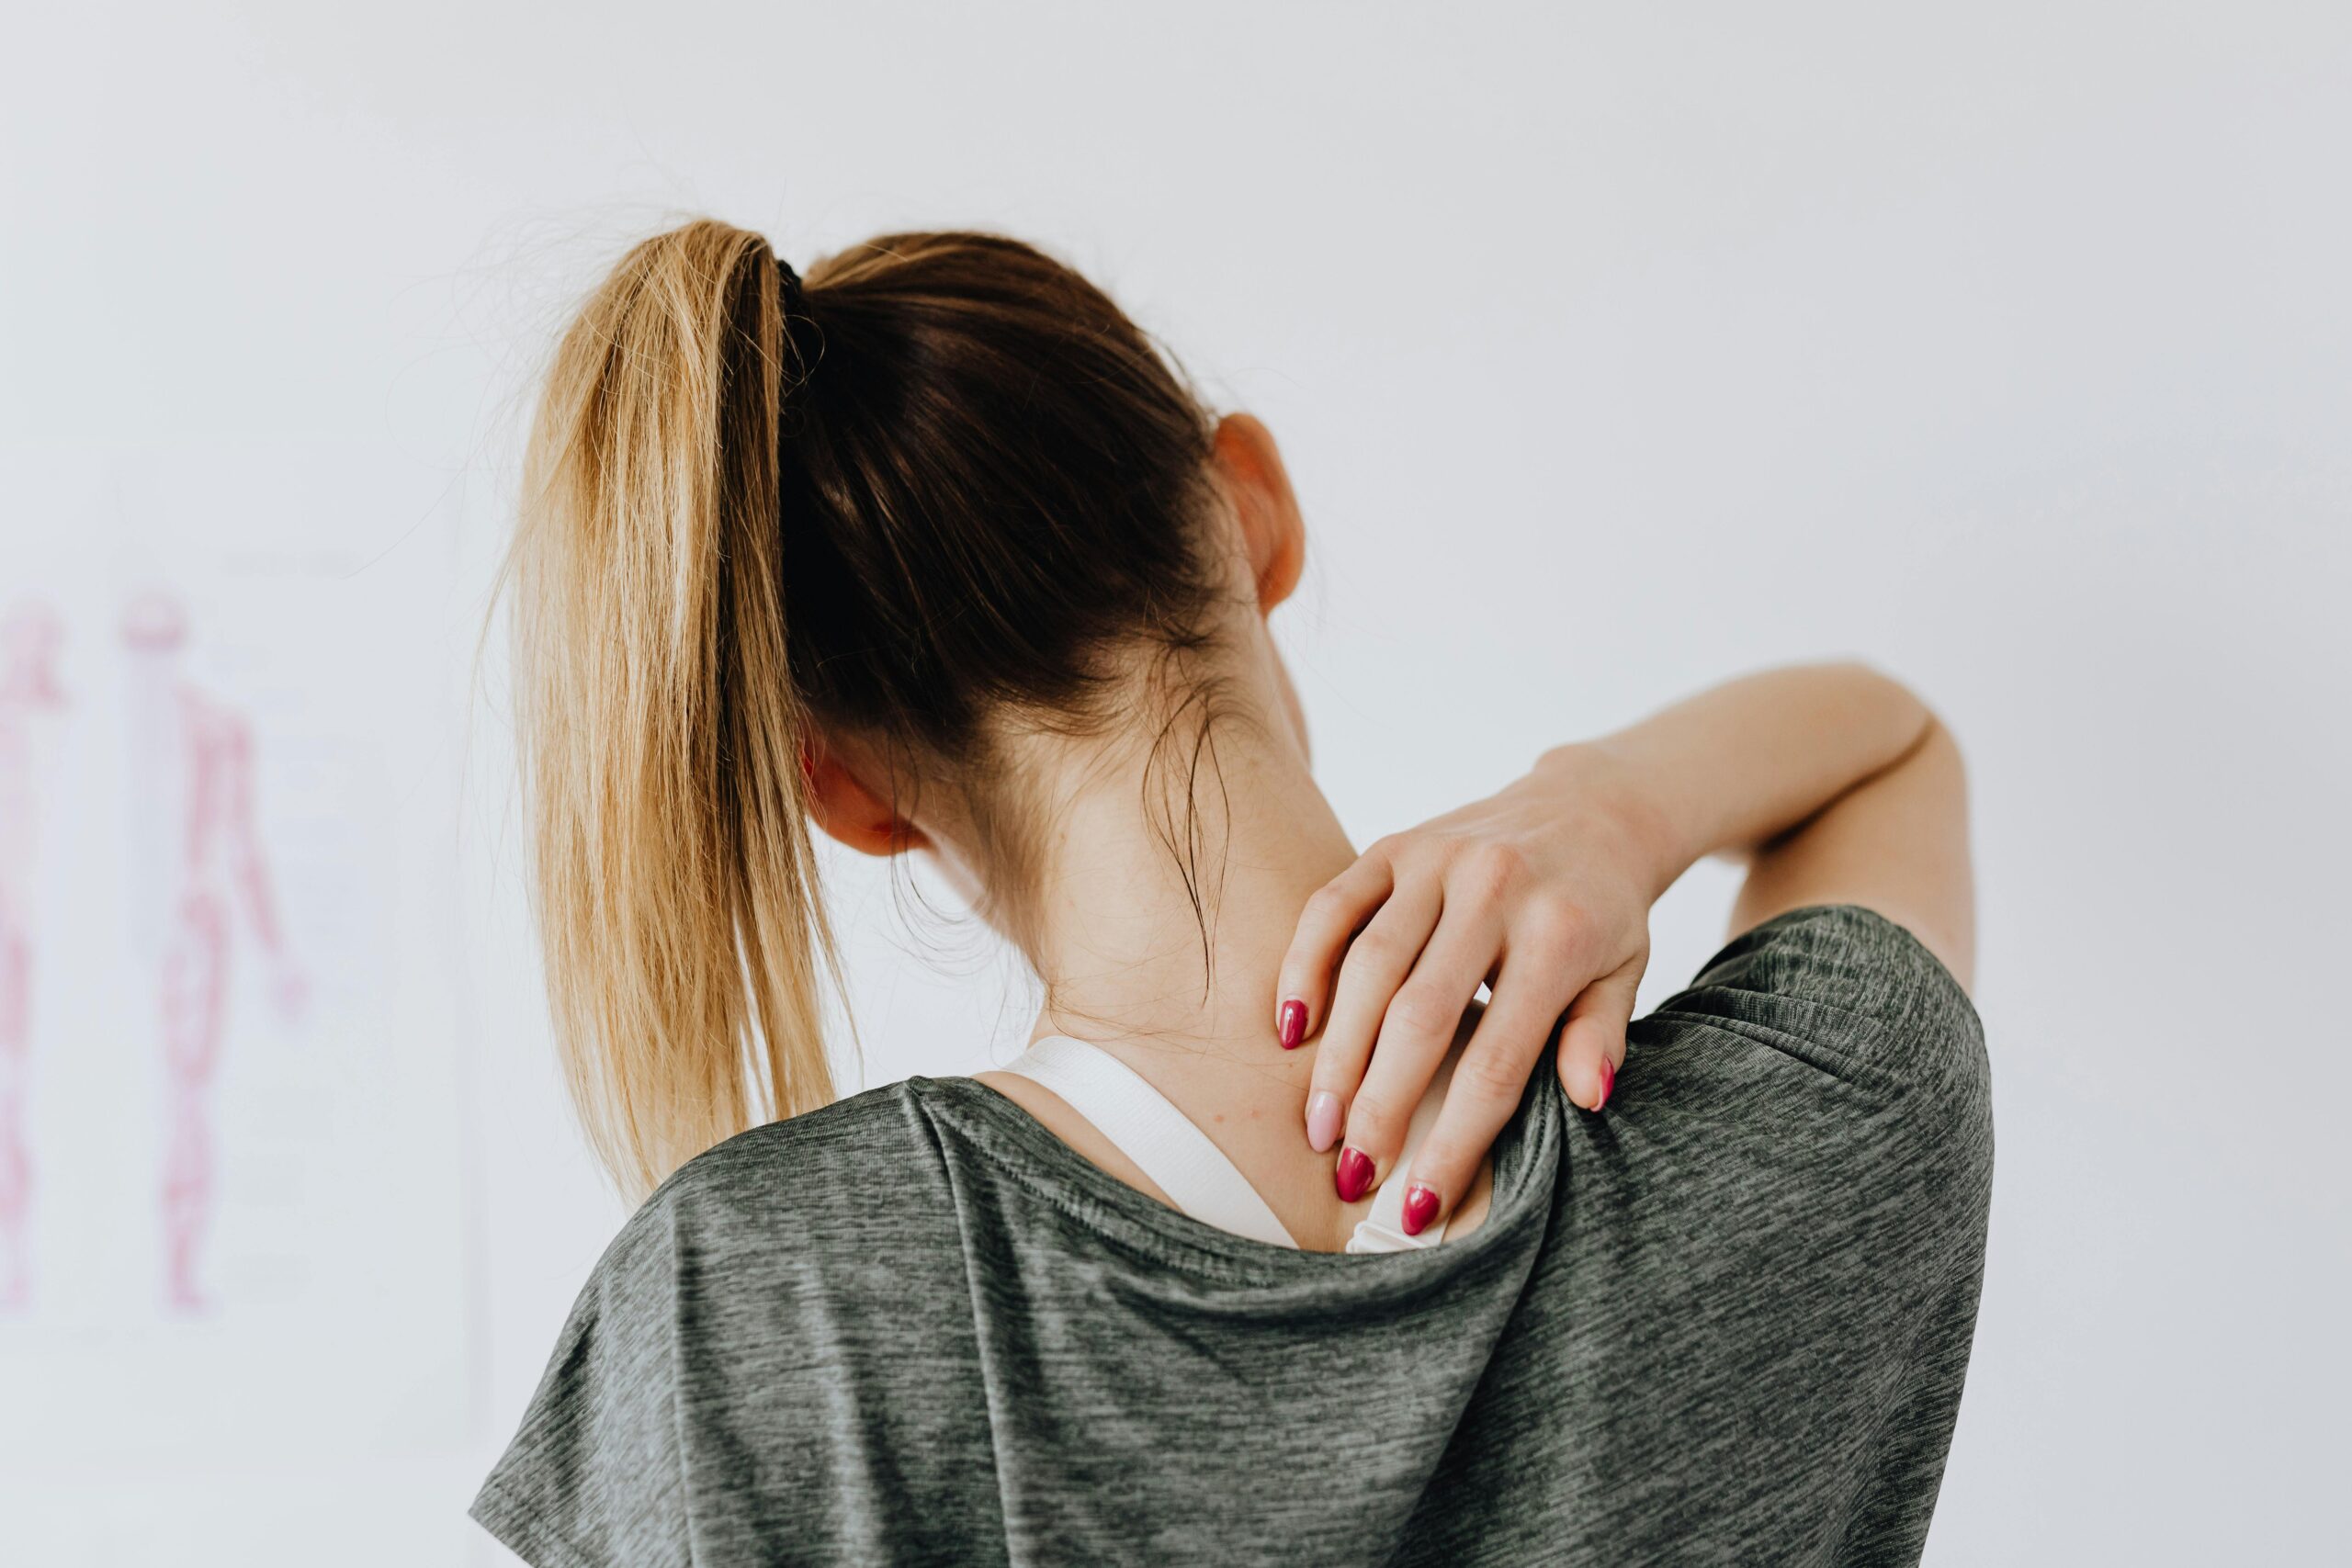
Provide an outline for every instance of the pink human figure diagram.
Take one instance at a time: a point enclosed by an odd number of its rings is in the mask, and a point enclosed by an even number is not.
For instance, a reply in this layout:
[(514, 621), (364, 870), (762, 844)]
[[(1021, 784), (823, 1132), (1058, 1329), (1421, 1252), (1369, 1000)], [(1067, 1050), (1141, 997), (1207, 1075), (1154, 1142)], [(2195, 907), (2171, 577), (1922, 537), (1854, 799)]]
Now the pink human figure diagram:
[(214, 1209), (217, 1172), (209, 1096), (224, 1047), (228, 987), (239, 907), (265, 964), (273, 1001), (288, 1022), (300, 1014), (306, 987), (285, 943), (254, 819), (253, 727), (243, 716), (182, 677), (178, 667), (188, 637), (187, 619), (176, 602), (161, 594), (135, 600), (125, 615), (121, 632), (134, 666), (134, 735), (151, 863), (139, 868), (161, 902), (156, 977), (164, 1084), (164, 1154), (161, 1185), (165, 1303), (175, 1313), (198, 1313), (208, 1304), (198, 1280), (201, 1247)]
[(31, 1004), (35, 947), (32, 876), (40, 804), (40, 728), (67, 705), (55, 675), (62, 628), (56, 615), (42, 604), (17, 606), (0, 621), (0, 1310), (19, 1310), (30, 1301), (32, 1284), (29, 1232), (34, 1176), (28, 1126), (31, 1061)]

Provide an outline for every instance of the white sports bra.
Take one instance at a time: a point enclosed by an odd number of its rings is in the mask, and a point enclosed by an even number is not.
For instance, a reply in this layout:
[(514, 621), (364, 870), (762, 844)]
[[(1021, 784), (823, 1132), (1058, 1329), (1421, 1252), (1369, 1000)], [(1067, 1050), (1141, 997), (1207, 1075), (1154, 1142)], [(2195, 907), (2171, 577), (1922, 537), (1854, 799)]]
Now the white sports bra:
[[(1049, 1036), (1036, 1042), (1003, 1070), (1033, 1080), (1055, 1093), (1129, 1157), (1185, 1214), (1218, 1228), (1276, 1246), (1296, 1248), (1297, 1242), (1241, 1172), (1203, 1131), (1136, 1072), (1099, 1046), (1067, 1036)], [(1410, 1123), (1406, 1145), (1394, 1171), (1375, 1191), (1369, 1215), (1358, 1224), (1344, 1250), (1350, 1253), (1391, 1252), (1433, 1247), (1442, 1240), (1447, 1222), (1439, 1219), (1415, 1236), (1403, 1233), (1401, 1212), (1410, 1165), (1443, 1099), (1442, 1082), (1424, 1097)]]

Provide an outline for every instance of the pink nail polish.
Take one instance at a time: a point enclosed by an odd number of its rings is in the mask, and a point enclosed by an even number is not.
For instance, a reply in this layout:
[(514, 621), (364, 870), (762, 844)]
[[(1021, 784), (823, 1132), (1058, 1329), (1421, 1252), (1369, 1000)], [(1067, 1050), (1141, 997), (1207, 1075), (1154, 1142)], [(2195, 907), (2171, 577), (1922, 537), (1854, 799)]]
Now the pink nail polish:
[(1598, 1111), (1604, 1108), (1613, 1089), (1615, 1069), (1605, 1055), (1599, 1069), (1600, 1086), (1599, 1097), (1593, 1109)]
[(1329, 1091), (1318, 1091), (1310, 1097), (1306, 1112), (1306, 1130), (1311, 1147), (1318, 1154), (1327, 1152), (1338, 1142), (1341, 1130), (1341, 1109), (1336, 1095)]
[(1402, 1224), (1406, 1235), (1418, 1235), (1436, 1216), (1441, 1205), (1439, 1194), (1431, 1188), (1418, 1181), (1408, 1185), (1402, 1207)]
[(1306, 1030), (1306, 1010), (1303, 1000), (1288, 999), (1282, 1004), (1279, 1015), (1279, 1043), (1284, 1050), (1295, 1049), (1303, 1041)]
[(1334, 1179), (1337, 1194), (1342, 1202), (1354, 1202), (1360, 1199), (1372, 1182), (1374, 1174), (1374, 1162), (1360, 1150), (1351, 1146), (1342, 1150), (1336, 1166)]

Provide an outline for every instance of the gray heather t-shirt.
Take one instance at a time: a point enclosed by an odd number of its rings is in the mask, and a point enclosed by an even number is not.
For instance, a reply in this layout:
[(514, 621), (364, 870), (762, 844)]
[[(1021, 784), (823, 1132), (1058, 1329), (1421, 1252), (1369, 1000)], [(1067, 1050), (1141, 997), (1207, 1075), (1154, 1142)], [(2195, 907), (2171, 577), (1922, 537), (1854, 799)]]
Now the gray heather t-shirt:
[(1363, 1257), (1290, 1251), (1216, 1231), (1120, 1184), (978, 1081), (915, 1078), (735, 1137), (684, 1167), (621, 1230), (580, 1296), (515, 1438), (474, 1502), (473, 1516), (539, 1568), (800, 1562), (1335, 1564), (1892, 1563), (1917, 1559), (1928, 1524), (1962, 1389), (1979, 1292), (1993, 1153), (1986, 1063), (1977, 1015), (1948, 971), (1905, 930), (1844, 905), (1792, 911), (1734, 941), (1689, 987), (1634, 1026), (1630, 1058), (1603, 1115), (1569, 1106), (1546, 1062), (1498, 1145), (1490, 1217), (1461, 1240), (1424, 1251)]

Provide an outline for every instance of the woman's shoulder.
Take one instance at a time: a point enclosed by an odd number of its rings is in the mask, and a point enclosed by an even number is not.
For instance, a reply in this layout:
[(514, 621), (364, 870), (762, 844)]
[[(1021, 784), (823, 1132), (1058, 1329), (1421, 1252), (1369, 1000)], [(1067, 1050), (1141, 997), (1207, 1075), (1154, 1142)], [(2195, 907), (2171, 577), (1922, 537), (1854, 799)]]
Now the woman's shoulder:
[(1681, 1300), (1692, 1280), (1720, 1269), (1778, 1282), (1757, 1300), (1811, 1290), (1825, 1303), (1842, 1292), (1921, 1301), (1981, 1269), (1993, 1176), (1993, 1119), (1984, 1027), (1965, 990), (1935, 956), (1900, 925), (1862, 906), (1837, 905), (1793, 909), (1737, 936), (1702, 966), (1691, 984), (1632, 1025), (1627, 1065), (1606, 1114), (1571, 1118), (1572, 1151), (1561, 1202), (1577, 1205), (1592, 1235), (1655, 1232), (1659, 1247), (1634, 1249), (1657, 1263), (1649, 1286), (1659, 1303)]
[(1736, 936), (1704, 964), (1690, 985), (1666, 999), (1649, 1017), (1664, 1024), (1695, 1024), (1745, 1035), (1890, 1089), (1937, 1086), (1966, 1098), (1990, 1089), (1983, 1022), (1967, 991), (1941, 961), (1907, 929), (1865, 906), (1841, 904), (1810, 906), (1785, 912)]
[(1634, 1067), (1656, 1080), (1667, 1101), (1679, 1095), (1713, 1104), (1724, 1114), (1767, 1116), (1788, 1132), (1804, 1125), (1825, 1144), (1855, 1155), (1872, 1148), (1890, 1160), (1941, 1172), (1948, 1196), (1989, 1190), (1993, 1150), (1991, 1078), (1983, 1022), (1964, 987), (1906, 928), (1867, 908), (1849, 904), (1803, 907), (1765, 921), (1725, 944), (1686, 987), (1633, 1026)]
[(885, 1232), (899, 1231), (923, 1216), (937, 1216), (945, 1193), (937, 1151), (911, 1082), (902, 1081), (864, 1091), (799, 1115), (754, 1127), (719, 1143), (680, 1168), (650, 1196), (625, 1226), (616, 1245), (636, 1234), (659, 1235), (666, 1247), (690, 1246), (698, 1252), (758, 1253), (786, 1263), (820, 1261), (837, 1242), (854, 1251), (869, 1247)]
[(851, 1375), (842, 1325), (867, 1321), (911, 1289), (920, 1293), (924, 1258), (954, 1257), (952, 1221), (910, 1085), (895, 1084), (731, 1137), (689, 1162), (662, 1184), (620, 1228), (584, 1281), (514, 1437), (476, 1498), (473, 1515), (529, 1561), (546, 1562), (683, 1562), (696, 1559), (684, 1475), (697, 1430), (755, 1419), (773, 1436), (790, 1410), (820, 1408), (820, 1381)]

